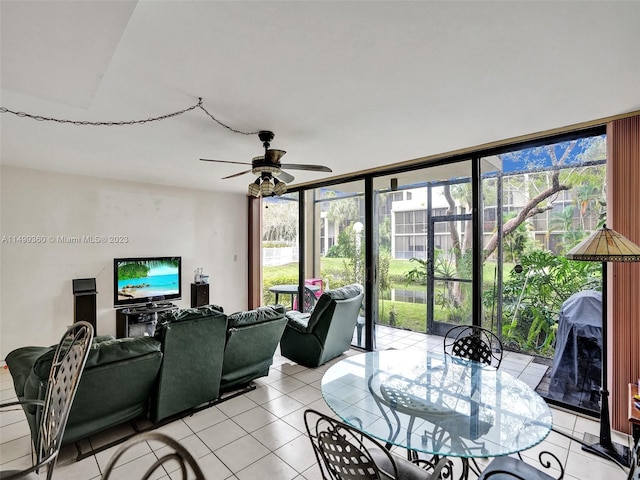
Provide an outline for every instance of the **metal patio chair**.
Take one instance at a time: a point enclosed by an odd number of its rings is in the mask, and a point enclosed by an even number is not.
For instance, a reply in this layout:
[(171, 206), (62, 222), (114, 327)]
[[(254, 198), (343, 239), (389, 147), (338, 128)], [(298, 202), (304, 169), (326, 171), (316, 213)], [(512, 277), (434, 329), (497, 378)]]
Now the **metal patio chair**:
[(33, 465), (29, 468), (19, 471), (8, 471), (0, 472), (0, 476), (3, 480), (16, 479), (39, 479), (38, 471), (46, 468), (46, 479), (51, 479), (54, 471), (67, 421), (77, 389), (89, 352), (93, 336), (93, 327), (87, 322), (78, 322), (67, 329), (54, 352), (46, 390), (44, 400), (34, 400), (26, 399), (15, 401), (0, 405), (1, 408), (32, 404), (42, 408), (38, 430), (39, 431)]
[(436, 465), (423, 460), (415, 463), (391, 453), (377, 441), (362, 431), (314, 410), (309, 409), (304, 412), (305, 424), (323, 479), (340, 480), (388, 479), (425, 480), (441, 478), (441, 473), (447, 472), (444, 476), (450, 476), (449, 463), (446, 459)]
[[(316, 294), (312, 289), (305, 285), (303, 291), (303, 308), (302, 313), (310, 313), (313, 309), (317, 301), (318, 296)], [(292, 308), (294, 310), (298, 310), (298, 299), (296, 295)]]
[(444, 350), (445, 354), (459, 357), (489, 365), (499, 368), (502, 360), (503, 352), (502, 344), (499, 338), (491, 331), (478, 326), (468, 325), (458, 325), (447, 331), (444, 338)]
[[(205, 480), (205, 477), (195, 458), (177, 441), (163, 433), (151, 431), (139, 434), (131, 438), (121, 445), (111, 458), (105, 469), (102, 480), (108, 480), (116, 470), (119, 459), (132, 447), (140, 443), (147, 442), (158, 442), (164, 444), (161, 450), (155, 449), (156, 454), (159, 458), (140, 476), (140, 480), (146, 480), (150, 478), (156, 478), (158, 472), (161, 476), (170, 473), (172, 478)], [(181, 476), (177, 477), (173, 471), (179, 470)]]

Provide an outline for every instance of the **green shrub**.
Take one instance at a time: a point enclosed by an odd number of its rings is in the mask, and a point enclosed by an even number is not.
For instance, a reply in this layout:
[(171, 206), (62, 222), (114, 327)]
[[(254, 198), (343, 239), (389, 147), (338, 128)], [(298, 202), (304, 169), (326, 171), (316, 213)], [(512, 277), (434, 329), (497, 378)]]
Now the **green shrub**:
[(503, 286), (503, 342), (510, 347), (543, 355), (552, 355), (557, 331), (557, 322), (563, 302), (576, 292), (588, 289), (601, 289), (601, 263), (573, 261), (544, 250), (534, 250), (520, 257), (524, 272), (518, 274), (512, 273)]

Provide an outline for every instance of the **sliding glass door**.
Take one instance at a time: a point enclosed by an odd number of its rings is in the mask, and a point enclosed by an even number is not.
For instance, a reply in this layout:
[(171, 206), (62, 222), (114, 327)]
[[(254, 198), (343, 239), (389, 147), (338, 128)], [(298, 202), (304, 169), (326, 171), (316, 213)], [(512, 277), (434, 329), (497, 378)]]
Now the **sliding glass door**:
[(294, 192), (278, 197), (268, 197), (262, 199), (262, 241), (263, 305), (269, 305), (279, 303), (290, 309), (294, 308), (297, 295), (289, 292), (299, 283), (299, 258), (300, 246), (299, 223), (300, 210), (299, 193)]
[(454, 324), (471, 324), (472, 276), (471, 264), (473, 240), (473, 230), (471, 224), (471, 161), (454, 163), (373, 178), (373, 228), (375, 252), (375, 291), (378, 298), (378, 315), (374, 318), (377, 324), (402, 331), (442, 334)]
[(472, 277), (470, 244), (462, 248), (459, 235), (465, 235), (467, 228), (471, 223), (472, 218), (471, 214), (454, 213), (452, 214), (432, 216), (429, 223), (429, 236), (427, 261), (428, 269), (427, 280), (428, 286), (427, 290), (428, 294), (427, 332), (443, 337), (449, 329), (456, 325), (470, 325), (472, 321)]
[[(308, 244), (314, 247), (306, 249), (313, 258), (313, 269), (307, 269), (308, 274), (304, 281), (319, 283), (323, 289), (333, 289), (354, 283), (364, 285), (366, 277), (365, 250), (367, 239), (365, 234), (364, 181), (355, 181), (313, 190), (313, 219), (306, 220), (313, 223), (312, 234), (316, 241), (309, 239)], [(357, 346), (364, 346), (366, 331), (364, 320), (365, 314), (364, 305), (359, 316), (352, 343)]]

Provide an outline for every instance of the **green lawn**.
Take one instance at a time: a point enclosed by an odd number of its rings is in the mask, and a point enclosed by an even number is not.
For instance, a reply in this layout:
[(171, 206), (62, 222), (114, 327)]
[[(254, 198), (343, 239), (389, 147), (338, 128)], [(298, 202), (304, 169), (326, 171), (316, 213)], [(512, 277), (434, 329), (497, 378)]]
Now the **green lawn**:
[[(422, 304), (384, 300), (380, 302), (379, 310), (380, 314), (379, 323), (390, 324), (389, 312), (393, 309), (395, 316), (395, 325), (399, 327), (424, 332), (426, 328), (426, 305)], [(263, 278), (264, 304), (274, 303), (275, 299), (274, 295), (269, 291), (269, 287), (280, 284), (295, 284), (298, 280), (298, 263), (292, 263), (281, 266), (263, 268)], [(328, 283), (330, 288), (336, 288), (348, 284), (349, 259), (340, 258), (332, 258), (322, 257), (321, 262), (321, 277)], [(393, 288), (417, 291), (424, 291), (426, 287), (422, 285), (411, 284), (403, 280), (405, 273), (414, 268), (418, 264), (405, 260), (390, 259), (389, 276)], [(495, 262), (486, 262), (483, 271), (485, 290), (492, 288), (495, 276)], [(439, 306), (435, 306), (434, 313), (436, 320), (445, 321), (450, 313)], [(514, 265), (504, 264), (504, 271), (508, 274)]]

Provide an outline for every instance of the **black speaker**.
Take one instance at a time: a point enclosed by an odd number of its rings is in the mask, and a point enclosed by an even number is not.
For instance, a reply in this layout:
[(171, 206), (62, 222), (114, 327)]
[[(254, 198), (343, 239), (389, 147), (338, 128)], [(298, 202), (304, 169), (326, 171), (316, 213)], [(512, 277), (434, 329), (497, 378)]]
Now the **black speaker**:
[(74, 299), (74, 322), (85, 321), (91, 324), (95, 331), (97, 327), (96, 323), (97, 311), (97, 301), (96, 278), (86, 278), (84, 279), (73, 279), (72, 283)]
[(210, 304), (209, 303), (209, 284), (199, 283), (201, 284), (191, 283), (191, 308), (194, 308)]

